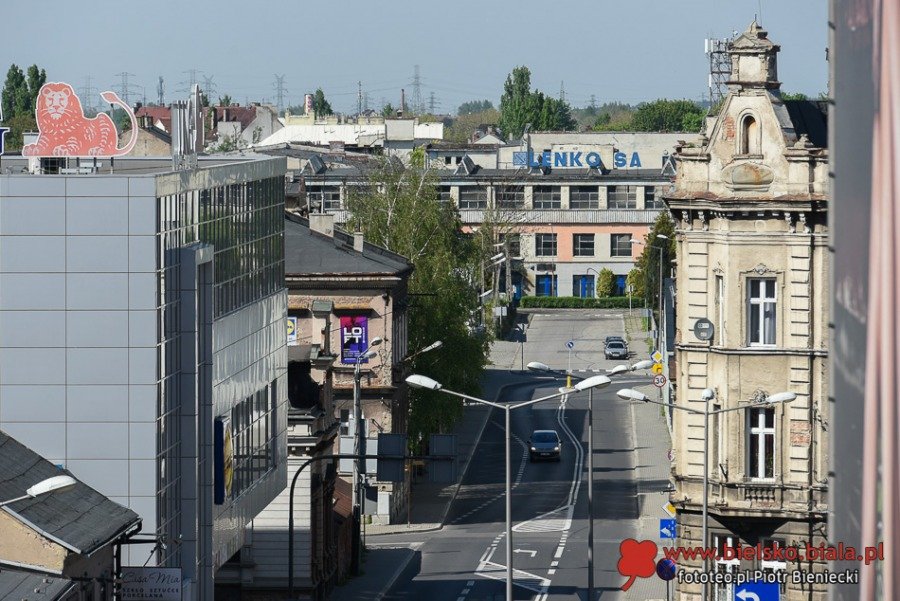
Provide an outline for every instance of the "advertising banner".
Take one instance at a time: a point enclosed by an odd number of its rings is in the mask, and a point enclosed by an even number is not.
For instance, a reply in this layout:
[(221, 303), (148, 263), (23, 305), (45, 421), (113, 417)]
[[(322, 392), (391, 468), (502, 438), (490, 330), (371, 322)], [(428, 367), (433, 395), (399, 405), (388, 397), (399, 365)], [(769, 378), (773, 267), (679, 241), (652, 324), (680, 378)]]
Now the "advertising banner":
[(287, 317), (287, 345), (291, 346), (298, 344), (298, 321), (296, 317)]
[(145, 601), (149, 600), (168, 601), (182, 601), (182, 574), (180, 568), (138, 567), (123, 566), (122, 571), (122, 579), (121, 600), (126, 601)]
[(214, 425), (214, 504), (221, 505), (231, 497), (234, 469), (234, 454), (232, 436), (231, 419), (227, 417), (216, 417)]
[[(368, 317), (364, 316), (340, 316), (341, 338), (341, 362), (347, 364), (356, 364), (358, 358), (368, 348)], [(366, 363), (367, 359), (362, 359), (360, 363)]]

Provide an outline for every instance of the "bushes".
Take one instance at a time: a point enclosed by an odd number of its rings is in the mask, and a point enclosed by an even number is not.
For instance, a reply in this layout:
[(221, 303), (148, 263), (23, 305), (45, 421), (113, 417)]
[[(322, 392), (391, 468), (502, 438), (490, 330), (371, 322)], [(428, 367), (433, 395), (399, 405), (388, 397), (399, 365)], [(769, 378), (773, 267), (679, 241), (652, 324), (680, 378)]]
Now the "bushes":
[(625, 296), (596, 298), (533, 296), (525, 296), (521, 298), (519, 305), (522, 308), (593, 308), (597, 309), (608, 308), (629, 308), (629, 298)]

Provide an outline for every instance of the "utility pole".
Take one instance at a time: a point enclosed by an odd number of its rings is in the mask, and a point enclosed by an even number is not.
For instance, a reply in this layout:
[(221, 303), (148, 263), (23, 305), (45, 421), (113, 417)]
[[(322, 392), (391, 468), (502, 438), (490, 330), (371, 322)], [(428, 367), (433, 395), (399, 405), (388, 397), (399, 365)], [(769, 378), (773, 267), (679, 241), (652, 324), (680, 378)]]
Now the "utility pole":
[(559, 96), (559, 100), (562, 102), (565, 102), (565, 94), (564, 81), (561, 81)]
[(214, 82), (214, 76), (203, 76), (203, 90), (206, 96), (209, 101), (210, 105), (214, 104), (213, 98), (217, 92), (217, 88)]
[(131, 106), (130, 97), (131, 94), (129, 82), (129, 77), (134, 77), (134, 74), (129, 73), (124, 71), (115, 75), (121, 78), (121, 82), (118, 87), (119, 94), (127, 105)]
[(159, 106), (165, 106), (164, 97), (164, 80), (162, 76), (159, 76), (158, 80), (157, 89), (157, 101)]
[(89, 75), (85, 77), (85, 83), (78, 91), (82, 104), (86, 112), (95, 113), (98, 111), (94, 100), (97, 95), (97, 90), (91, 84), (91, 78)]
[(363, 97), (361, 79), (358, 83), (357, 112), (357, 117), (362, 113)]
[(414, 75), (412, 83), (413, 89), (412, 110), (417, 114), (423, 112), (423, 106), (421, 94), (421, 84), (420, 69), (419, 65), (414, 65)]
[(284, 105), (284, 96), (287, 90), (284, 85), (285, 74), (279, 75), (275, 74), (275, 80), (274, 87), (276, 91), (276, 104), (279, 114), (283, 113)]
[(180, 82), (181, 88), (177, 91), (181, 92), (190, 93), (194, 86), (198, 81), (198, 74), (202, 72), (194, 68), (181, 72), (189, 76), (187, 82)]
[(429, 111), (432, 115), (436, 114), (436, 104), (435, 95), (434, 91), (431, 91), (429, 95)]

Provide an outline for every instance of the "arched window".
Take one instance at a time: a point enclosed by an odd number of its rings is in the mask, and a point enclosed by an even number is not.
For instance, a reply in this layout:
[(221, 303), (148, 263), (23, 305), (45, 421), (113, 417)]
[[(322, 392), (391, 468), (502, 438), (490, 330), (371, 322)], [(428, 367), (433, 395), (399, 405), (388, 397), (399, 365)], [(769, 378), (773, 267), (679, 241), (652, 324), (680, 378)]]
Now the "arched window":
[(741, 126), (741, 146), (740, 153), (756, 155), (761, 154), (759, 135), (759, 125), (755, 118), (751, 115), (747, 115), (742, 119)]

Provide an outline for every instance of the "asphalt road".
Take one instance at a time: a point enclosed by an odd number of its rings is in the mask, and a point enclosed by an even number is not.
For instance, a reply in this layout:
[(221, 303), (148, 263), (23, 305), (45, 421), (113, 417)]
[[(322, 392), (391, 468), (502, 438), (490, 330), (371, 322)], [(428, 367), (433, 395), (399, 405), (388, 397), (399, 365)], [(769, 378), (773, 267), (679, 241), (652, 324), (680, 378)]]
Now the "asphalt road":
[[(513, 483), (513, 563), (515, 570), (515, 599), (587, 599), (587, 415), (588, 393), (572, 394), (563, 406), (555, 399), (511, 412)], [(369, 540), (376, 544), (416, 543), (420, 557), (397, 579), (386, 600), (477, 601), (504, 599), (506, 556), (504, 488), (504, 411), (494, 410), (443, 528), (438, 532), (377, 537)], [(610, 388), (594, 392), (594, 550), (595, 599), (606, 601), (624, 598), (619, 588), (623, 581), (616, 569), (619, 542), (637, 533), (638, 509), (632, 422), (627, 405), (615, 396), (615, 390), (639, 381), (631, 376), (616, 379)], [(618, 363), (604, 361), (601, 341), (606, 335), (623, 333), (621, 313), (593, 311), (536, 314), (527, 333), (526, 361), (539, 361), (564, 371), (571, 360), (572, 370), (609, 368)], [(534, 429), (556, 429), (563, 441), (561, 461), (529, 463), (526, 442)], [(523, 401), (557, 392), (560, 382), (536, 375), (533, 383), (508, 387), (501, 402)], [(570, 339), (576, 342), (571, 357), (564, 344)]]

